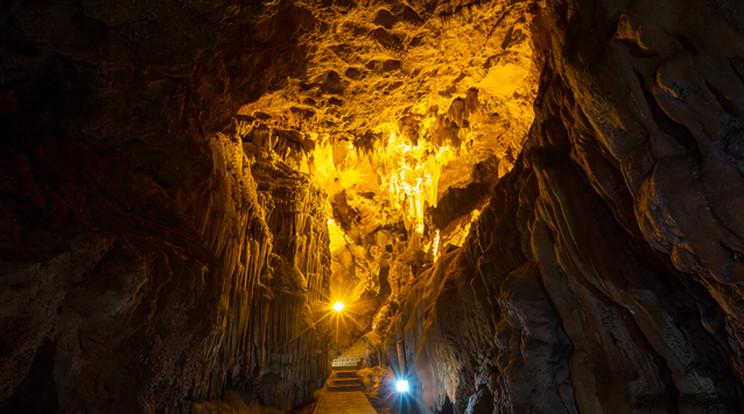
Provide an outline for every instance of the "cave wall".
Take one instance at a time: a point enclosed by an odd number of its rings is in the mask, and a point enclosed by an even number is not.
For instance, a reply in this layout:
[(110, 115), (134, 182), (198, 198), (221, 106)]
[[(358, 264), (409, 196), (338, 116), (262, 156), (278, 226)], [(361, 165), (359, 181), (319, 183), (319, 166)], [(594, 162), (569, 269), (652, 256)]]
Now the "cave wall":
[[(487, 14), (479, 2), (410, 2), (352, 13), (355, 2), (317, 2), (339, 7), (312, 11), (281, 2), (270, 19), (256, 21), (260, 7), (239, 2), (197, 3), (46, 2), (14, 1), (0, 5), (2, 66), (0, 81), (0, 302), (0, 408), (4, 410), (161, 412), (188, 409), (190, 402), (218, 398), (232, 386), (273, 405), (286, 406), (306, 401), (326, 376), (326, 338), (322, 326), (312, 329), (312, 301), (327, 296), (329, 255), (320, 192), (301, 176), (291, 159), (307, 142), (291, 133), (263, 138), (245, 135), (238, 107), (252, 102), (246, 113), (299, 128), (323, 124), (329, 133), (361, 136), (384, 121), (410, 130), (409, 119), (395, 110), (425, 88), (448, 115), (436, 114), (434, 139), (458, 137), (468, 99), (454, 97), (470, 88), (459, 72), (410, 70), (436, 49), (416, 46), (440, 43), (425, 30), (441, 33), (457, 29), (452, 46)], [(531, 29), (538, 62), (544, 62), (530, 136), (512, 171), (500, 179), (464, 246), (444, 253), (432, 268), (406, 281), (384, 340), (391, 366), (400, 340), (423, 402), (433, 409), (451, 404), (456, 412), (739, 412), (742, 405), (742, 218), (742, 121), (744, 77), (744, 16), (735, 1), (662, 0), (657, 2), (548, 0), (545, 7), (512, 1), (502, 14), (489, 17), (502, 36), (484, 43), (516, 67), (525, 59), (506, 42)], [(524, 120), (493, 114), (483, 120), (485, 135), (507, 126), (509, 137), (498, 151), (510, 168), (521, 142)], [(342, 75), (327, 68), (337, 64), (334, 55), (297, 40), (304, 32), (321, 39), (334, 28), (326, 14), (346, 19), (335, 34), (335, 55), (351, 62)], [(533, 25), (497, 26), (510, 10), (542, 13)], [(386, 94), (364, 93), (382, 88), (394, 98), (371, 118), (364, 113)], [(531, 88), (518, 89), (512, 104), (521, 109), (531, 98)], [(441, 67), (459, 64), (456, 54), (443, 53), (434, 60)], [(441, 90), (427, 81), (447, 77), (457, 87)], [(355, 50), (342, 47), (348, 36), (366, 39)], [(278, 113), (255, 113), (273, 100), (280, 102)], [(491, 65), (484, 57), (470, 50), (483, 69)], [(289, 167), (271, 157), (278, 152)], [(406, 50), (427, 52), (405, 57)]]
[[(0, 412), (187, 412), (191, 402), (218, 398), (231, 386), (276, 406), (287, 407), (308, 401), (327, 375), (327, 336), (322, 325), (312, 328), (311, 301), (328, 294), (327, 230), (319, 201), (322, 196), (299, 177), (287, 177), (297, 190), (289, 196), (255, 189), (270, 182), (254, 177), (256, 156), (247, 156), (232, 118), (239, 106), (286, 82), (286, 75), (303, 71), (305, 54), (292, 38), (307, 25), (292, 7), (284, 8), (280, 19), (256, 24), (259, 6), (230, 2), (8, 2), (0, 5), (2, 72), (0, 79), (0, 301), (0, 374)], [(287, 226), (273, 222), (281, 214)]]
[(385, 339), (390, 365), (397, 366), (396, 344), (401, 340), (418, 393), (429, 408), (440, 409), (451, 402), (455, 412), (479, 413), (506, 412), (650, 412), (719, 413), (741, 412), (743, 401), (741, 282), (744, 227), (739, 212), (743, 205), (741, 157), (744, 78), (742, 69), (744, 16), (737, 2), (664, 1), (650, 2), (614, 1), (599, 2), (548, 0), (543, 17), (543, 36), (535, 35), (537, 47), (546, 53), (535, 110), (536, 119), (515, 169), (501, 179), (463, 247), (442, 257), (434, 267), (419, 275)]

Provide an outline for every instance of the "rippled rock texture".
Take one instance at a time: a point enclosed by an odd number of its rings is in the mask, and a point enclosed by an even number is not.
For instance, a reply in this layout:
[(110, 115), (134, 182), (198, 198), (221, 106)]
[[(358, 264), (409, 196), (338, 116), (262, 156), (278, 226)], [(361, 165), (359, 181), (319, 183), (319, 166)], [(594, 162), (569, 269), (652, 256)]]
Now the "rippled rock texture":
[(324, 193), (298, 174), (278, 174), (284, 167), (280, 160), (266, 160), (255, 147), (247, 155), (232, 120), (240, 105), (261, 95), (304, 67), (304, 52), (290, 41), (259, 43), (250, 37), (255, 30), (267, 36), (291, 36), (305, 29), (299, 19), (257, 24), (256, 9), (235, 3), (162, 3), (79, 2), (50, 4), (11, 2), (2, 5), (2, 132), (0, 208), (1, 225), (0, 316), (0, 412), (156, 412), (189, 411), (190, 402), (217, 398), (232, 387), (265, 403), (285, 408), (307, 402), (328, 374), (326, 327), (313, 324), (312, 301), (328, 295), (329, 268), (328, 235), (323, 209)]
[[(0, 4), (0, 137), (0, 412), (207, 412), (225, 397), (233, 406), (270, 405), (286, 409), (308, 401), (327, 375), (330, 326), (319, 321), (335, 281), (366, 302), (362, 331), (380, 303), (375, 334), (367, 338), (380, 360), (398, 370), (403, 360), (418, 397), (432, 410), (461, 413), (740, 412), (743, 406), (744, 348), (742, 281), (744, 274), (744, 160), (744, 13), (734, 0), (369, 1), (163, 2), (84, 1), (59, 3), (16, 1)], [(411, 177), (419, 164), (432, 174)]]
[(456, 413), (524, 412), (585, 413), (647, 412), (722, 413), (741, 412), (743, 400), (741, 267), (744, 229), (739, 212), (744, 203), (738, 150), (744, 137), (741, 133), (744, 85), (742, 68), (744, 16), (733, 2), (662, 1), (658, 2), (602, 2), (548, 0), (544, 16), (547, 57), (535, 106), (536, 120), (517, 166), (498, 183), (491, 199), (463, 247), (441, 258), (435, 267), (421, 274), (387, 340), (390, 358), (395, 363), (395, 344), (402, 339), (410, 366), (414, 367), (423, 400), (431, 407), (453, 407)]

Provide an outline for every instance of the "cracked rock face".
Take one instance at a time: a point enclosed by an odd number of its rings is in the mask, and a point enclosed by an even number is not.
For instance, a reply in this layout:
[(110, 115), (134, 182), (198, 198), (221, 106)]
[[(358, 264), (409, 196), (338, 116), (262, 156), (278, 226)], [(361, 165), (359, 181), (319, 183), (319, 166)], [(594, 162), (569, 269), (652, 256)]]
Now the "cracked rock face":
[(266, 164), (261, 153), (246, 151), (236, 137), (220, 133), (239, 109), (302, 68), (306, 59), (301, 48), (284, 42), (264, 45), (243, 32), (252, 26), (265, 33), (302, 31), (301, 22), (257, 24), (257, 9), (236, 4), (121, 4), (116, 2), (46, 5), (14, 3), (2, 6), (2, 136), (2, 253), (0, 292), (4, 305), (0, 313), (3, 335), (0, 356), (0, 412), (149, 412), (190, 411), (191, 402), (218, 398), (229, 389), (239, 389), (247, 396), (284, 409), (309, 401), (327, 374), (328, 326), (315, 324), (313, 301), (328, 294), (330, 273), (327, 228), (323, 208), (324, 192), (293, 172), (280, 174), (280, 165)]
[(744, 179), (729, 148), (742, 114), (741, 90), (744, 86), (736, 63), (744, 45), (738, 38), (742, 35), (742, 16), (731, 3), (659, 2), (652, 4), (613, 2), (600, 5), (582, 1), (548, 1), (545, 16), (549, 50), (535, 106), (536, 119), (516, 167), (500, 180), (464, 245), (420, 275), (386, 341), (392, 354), (396, 341), (405, 340), (407, 359), (413, 361), (424, 400), (431, 407), (453, 407), (455, 412), (716, 412), (740, 412), (742, 404), (740, 257), (743, 229), (729, 212), (744, 201), (739, 190)]
[[(392, 294), (392, 301), (399, 299), (416, 273), (409, 270), (438, 258), (438, 250), (460, 246), (496, 180), (512, 167), (534, 118), (532, 110), (541, 56), (533, 47), (532, 33), (540, 7), (535, 1), (464, 3), (373, 2), (366, 4), (303, 1), (267, 7), (262, 23), (287, 20), (300, 22), (295, 44), (307, 52), (304, 72), (287, 76), (287, 84), (241, 107), (236, 118), (238, 133), (247, 146), (259, 146), (295, 169), (309, 174), (328, 194), (327, 211), (331, 236), (332, 270), (331, 297), (357, 303), (363, 330), (352, 324), (352, 337), (371, 327), (374, 310)], [(277, 42), (277, 35), (257, 31), (257, 38), (268, 43)]]
[[(0, 412), (204, 412), (263, 404), (286, 410), (309, 402), (328, 374), (329, 349), (365, 334), (383, 373), (405, 368), (417, 395), (431, 411), (462, 413), (741, 412), (744, 401), (743, 265), (744, 148), (744, 13), (735, 1), (662, 0), (654, 2), (571, 0), (521, 1), (283, 1), (264, 4), (166, 2), (86, 2), (51, 4), (15, 1), (0, 6), (0, 136), (0, 328)], [(335, 298), (346, 300), (359, 319), (340, 335), (324, 316)]]

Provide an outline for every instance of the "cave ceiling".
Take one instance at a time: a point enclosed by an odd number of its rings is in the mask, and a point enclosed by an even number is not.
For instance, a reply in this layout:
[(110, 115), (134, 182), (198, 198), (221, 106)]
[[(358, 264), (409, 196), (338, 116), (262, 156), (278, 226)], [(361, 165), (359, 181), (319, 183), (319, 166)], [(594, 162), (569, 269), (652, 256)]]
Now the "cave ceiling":
[(427, 3), (387, 1), (332, 3), (325, 1), (298, 1), (267, 6), (252, 34), (257, 43), (280, 43), (293, 36), (297, 42), (278, 51), (291, 57), (298, 48), (304, 53), (299, 74), (287, 76), (280, 85), (240, 108), (235, 125), (249, 157), (274, 159), (310, 176), (328, 195), (327, 211), (334, 270), (334, 286), (356, 284), (355, 292), (335, 293), (356, 300), (368, 289), (380, 290), (375, 281), (386, 251), (396, 253), (409, 249), (424, 251), (435, 261), (440, 248), (461, 244), (495, 180), (511, 169), (534, 118), (532, 106), (536, 94), (540, 55), (535, 49), (531, 27), (540, 11), (539, 2), (445, 2)]

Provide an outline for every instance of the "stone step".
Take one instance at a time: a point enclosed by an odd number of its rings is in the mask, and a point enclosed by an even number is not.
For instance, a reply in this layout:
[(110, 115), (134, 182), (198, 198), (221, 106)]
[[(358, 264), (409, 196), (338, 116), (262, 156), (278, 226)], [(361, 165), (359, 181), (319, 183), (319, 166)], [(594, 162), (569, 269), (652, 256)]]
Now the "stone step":
[(362, 391), (362, 389), (361, 385), (345, 385), (339, 386), (331, 385), (326, 389), (330, 392), (339, 392), (358, 391)]
[(363, 360), (363, 356), (359, 357), (339, 357), (332, 360), (332, 364), (339, 365), (358, 362), (358, 361)]
[(362, 362), (360, 361), (354, 364), (338, 365), (331, 365), (331, 368), (333, 368), (333, 370), (342, 370), (345, 368), (354, 369), (358, 369), (362, 367)]
[(357, 378), (347, 378), (343, 379), (332, 379), (331, 384), (333, 386), (357, 385), (361, 385), (361, 379)]
[(341, 378), (358, 378), (357, 371), (355, 370), (338, 370), (340, 371), (335, 371), (336, 377)]
[(332, 367), (354, 367), (361, 366), (361, 360), (357, 361), (352, 361), (347, 363), (341, 364), (332, 364)]
[(361, 363), (357, 365), (353, 366), (334, 366), (332, 367), (332, 371), (337, 372), (354, 372), (358, 371), (361, 367)]

